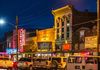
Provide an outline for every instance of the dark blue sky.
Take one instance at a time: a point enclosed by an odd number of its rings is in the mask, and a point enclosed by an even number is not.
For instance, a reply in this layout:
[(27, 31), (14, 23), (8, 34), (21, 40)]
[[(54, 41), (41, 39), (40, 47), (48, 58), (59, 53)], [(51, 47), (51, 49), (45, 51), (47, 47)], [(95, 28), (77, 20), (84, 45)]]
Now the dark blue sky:
[(51, 10), (54, 9), (67, 5), (69, 3), (71, 3), (77, 10), (84, 11), (86, 9), (90, 10), (88, 11), (96, 12), (96, 0), (0, 0), (0, 18), (4, 18), (6, 20), (6, 24), (1, 26), (0, 27), (0, 31), (1, 35), (0, 37), (2, 37), (4, 32), (6, 32), (12, 29), (12, 26), (9, 24), (12, 24), (10, 23), (15, 24), (15, 20), (16, 14), (19, 18), (19, 23), (20, 27), (23, 27), (27, 29), (37, 29), (48, 28), (53, 26), (53, 15), (51, 14)]

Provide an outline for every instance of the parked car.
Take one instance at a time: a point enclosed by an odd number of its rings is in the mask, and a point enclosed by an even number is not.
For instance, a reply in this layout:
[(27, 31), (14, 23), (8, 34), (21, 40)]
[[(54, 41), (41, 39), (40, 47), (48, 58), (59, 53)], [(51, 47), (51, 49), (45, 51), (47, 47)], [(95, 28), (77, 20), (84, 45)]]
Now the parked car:
[(58, 67), (57, 68), (61, 70), (64, 69), (62, 70), (67, 70), (67, 61), (68, 57), (50, 57), (49, 61), (47, 61), (47, 67), (50, 69), (54, 68), (56, 64), (55, 65), (55, 61), (58, 65), (57, 64)]
[(13, 67), (13, 61), (7, 57), (0, 57), (0, 69), (12, 69)]
[(67, 70), (98, 70), (98, 58), (100, 58), (100, 56), (93, 56), (89, 55), (83, 56), (84, 55), (79, 55), (75, 56), (77, 55), (72, 55), (71, 57), (70, 55), (68, 59)]
[(20, 58), (18, 62), (17, 61), (17, 65), (18, 69), (24, 69), (28, 68), (28, 70), (32, 69), (33, 60), (35, 59), (29, 58)]
[(36, 58), (33, 63), (33, 68), (36, 69), (46, 69), (47, 61), (49, 59), (43, 58)]

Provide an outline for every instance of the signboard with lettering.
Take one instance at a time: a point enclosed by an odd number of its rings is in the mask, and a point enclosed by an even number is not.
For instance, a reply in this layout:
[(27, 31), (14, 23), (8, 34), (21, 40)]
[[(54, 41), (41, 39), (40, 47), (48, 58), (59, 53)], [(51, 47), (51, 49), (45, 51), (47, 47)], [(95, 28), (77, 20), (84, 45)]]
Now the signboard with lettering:
[(68, 44), (63, 44), (63, 51), (66, 51), (71, 50), (71, 44), (67, 43)]
[(85, 37), (85, 48), (97, 48), (97, 36), (88, 36), (90, 37)]
[(16, 54), (17, 53), (17, 49), (13, 48), (15, 49), (11, 48), (7, 48), (6, 51), (7, 54)]
[(38, 42), (38, 50), (47, 50), (47, 51), (51, 49), (52, 43), (50, 42)]
[(19, 29), (18, 32), (18, 48), (19, 52), (23, 52), (23, 47), (25, 44), (25, 29)]

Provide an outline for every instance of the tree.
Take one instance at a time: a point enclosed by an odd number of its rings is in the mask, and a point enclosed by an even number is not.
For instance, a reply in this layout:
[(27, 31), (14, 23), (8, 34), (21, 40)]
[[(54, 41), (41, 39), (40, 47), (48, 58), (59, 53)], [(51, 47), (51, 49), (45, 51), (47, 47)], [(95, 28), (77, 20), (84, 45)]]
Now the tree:
[(37, 51), (37, 48), (36, 43), (31, 40), (32, 41), (27, 42), (27, 43), (24, 47), (25, 52), (33, 52)]

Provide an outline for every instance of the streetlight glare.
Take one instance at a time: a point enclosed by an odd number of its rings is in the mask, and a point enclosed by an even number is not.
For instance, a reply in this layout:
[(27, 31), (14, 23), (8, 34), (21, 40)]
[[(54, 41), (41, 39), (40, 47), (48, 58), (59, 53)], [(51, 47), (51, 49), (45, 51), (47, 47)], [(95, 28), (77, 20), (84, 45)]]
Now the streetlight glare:
[(5, 20), (4, 19), (0, 19), (0, 24), (4, 24), (5, 22)]

